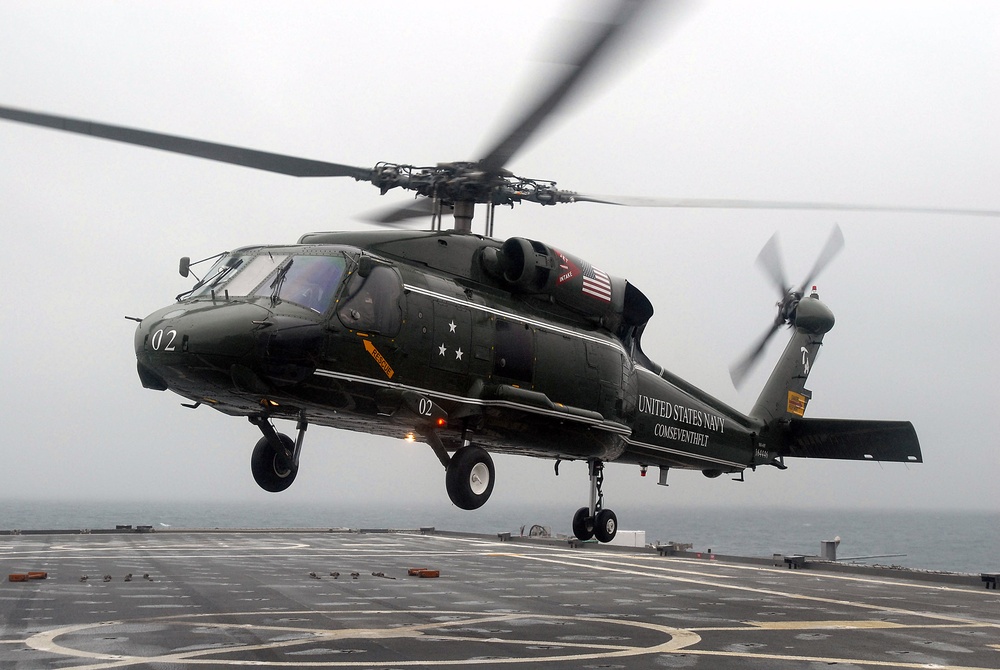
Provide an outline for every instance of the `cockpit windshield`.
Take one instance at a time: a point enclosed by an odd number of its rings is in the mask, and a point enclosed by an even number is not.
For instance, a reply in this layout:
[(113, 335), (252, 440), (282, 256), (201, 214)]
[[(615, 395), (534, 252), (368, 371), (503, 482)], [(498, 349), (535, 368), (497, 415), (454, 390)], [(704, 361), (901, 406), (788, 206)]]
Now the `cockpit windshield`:
[(246, 296), (254, 293), (254, 289), (283, 262), (288, 258), (288, 254), (274, 254), (265, 252), (251, 259), (239, 273), (226, 285), (225, 289), (229, 296)]
[(286, 253), (273, 253), (265, 250), (257, 254), (229, 255), (219, 260), (192, 294), (192, 298), (204, 297), (210, 293), (217, 297), (235, 298), (250, 296), (261, 296), (295, 303), (319, 313), (325, 312), (333, 299), (345, 273), (346, 261), (342, 255), (294, 255)]
[(271, 296), (279, 300), (292, 302), (308, 308), (318, 313), (325, 312), (335, 295), (345, 270), (346, 264), (343, 256), (298, 255), (289, 258), (268, 278), (272, 280), (262, 284), (254, 294), (258, 296)]

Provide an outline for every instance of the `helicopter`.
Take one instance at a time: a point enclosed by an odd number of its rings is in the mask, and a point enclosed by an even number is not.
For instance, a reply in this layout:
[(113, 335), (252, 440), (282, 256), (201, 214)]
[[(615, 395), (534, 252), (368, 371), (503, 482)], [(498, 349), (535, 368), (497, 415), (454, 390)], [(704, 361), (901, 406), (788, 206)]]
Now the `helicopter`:
[[(471, 233), (472, 208), (486, 208), (489, 222), (493, 207), (515, 202), (558, 203), (607, 200), (558, 190), (551, 182), (513, 177), (502, 170), (514, 150), (499, 149), (477, 163), (450, 163), (428, 168), (382, 163), (373, 168), (325, 167), (330, 176), (360, 178), (383, 190), (411, 188), (431, 214), (455, 210), (456, 231), (314, 234), (286, 247), (249, 247), (224, 254), (194, 290), (169, 307), (142, 319), (136, 342), (143, 385), (171, 389), (189, 400), (256, 421), (265, 444), (254, 452), (254, 474), (274, 489), (291, 483), (307, 425), (325, 425), (426, 441), (447, 464), (448, 489), (463, 507), (485, 503), (494, 480), (491, 463), (477, 450), (590, 461), (593, 499), (580, 524), (600, 538), (611, 535), (600, 489), (600, 467), (611, 461), (661, 468), (691, 468), (713, 475), (782, 462), (784, 456), (816, 454), (807, 445), (860, 441), (859, 457), (894, 460), (874, 447), (899, 431), (909, 446), (898, 460), (920, 460), (914, 437), (904, 427), (882, 426), (829, 424), (820, 435), (817, 423), (805, 423), (805, 378), (832, 318), (806, 286), (784, 287), (773, 332), (790, 325), (798, 346), (781, 358), (794, 387), (761, 396), (764, 409), (744, 415), (724, 407), (660, 369), (642, 352), (641, 336), (653, 308), (640, 290), (557, 247), (525, 238), (495, 242), (490, 227), (481, 236)], [(277, 435), (272, 423), (287, 418), (300, 424), (296, 440)], [(314, 272), (325, 281), (305, 292)], [(827, 453), (844, 456), (848, 451), (829, 448)], [(360, 298), (370, 289), (379, 299)]]

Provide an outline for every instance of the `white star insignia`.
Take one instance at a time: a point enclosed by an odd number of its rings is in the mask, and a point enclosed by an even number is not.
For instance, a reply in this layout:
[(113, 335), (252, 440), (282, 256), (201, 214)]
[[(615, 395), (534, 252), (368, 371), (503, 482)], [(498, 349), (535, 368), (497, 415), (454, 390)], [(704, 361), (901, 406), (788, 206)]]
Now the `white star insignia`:
[(445, 345), (443, 343), (439, 348), (439, 354), (440, 356), (444, 356), (447, 350)]
[(457, 324), (452, 320), (448, 325), (449, 325), (449, 332), (452, 333), (456, 333)]
[(456, 352), (456, 360), (462, 360), (463, 352), (460, 347)]

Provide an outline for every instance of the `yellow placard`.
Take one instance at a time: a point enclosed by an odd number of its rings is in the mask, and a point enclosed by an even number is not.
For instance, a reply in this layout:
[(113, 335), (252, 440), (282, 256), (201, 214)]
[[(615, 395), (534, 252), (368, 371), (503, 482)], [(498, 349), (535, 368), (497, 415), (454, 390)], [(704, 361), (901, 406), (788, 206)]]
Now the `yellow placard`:
[(808, 400), (806, 396), (793, 391), (788, 391), (787, 408), (787, 412), (802, 417), (804, 414)]
[(378, 364), (390, 380), (394, 375), (394, 371), (386, 360), (371, 342), (371, 340), (364, 340), (364, 345), (366, 349)]

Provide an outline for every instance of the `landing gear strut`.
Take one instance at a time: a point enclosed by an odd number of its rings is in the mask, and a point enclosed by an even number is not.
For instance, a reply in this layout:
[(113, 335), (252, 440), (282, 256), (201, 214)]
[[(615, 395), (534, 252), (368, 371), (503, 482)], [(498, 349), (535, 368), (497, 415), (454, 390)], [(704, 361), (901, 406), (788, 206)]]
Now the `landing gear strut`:
[(280, 492), (286, 490), (293, 482), (296, 476), (305, 431), (308, 425), (304, 416), (300, 417), (297, 427), (298, 433), (295, 441), (285, 434), (278, 433), (266, 417), (250, 417), (250, 421), (260, 429), (263, 435), (254, 448), (251, 459), (251, 469), (254, 479), (261, 488), (270, 492)]
[(603, 462), (597, 459), (593, 459), (588, 462), (590, 473), (590, 506), (578, 509), (573, 518), (572, 527), (575, 536), (580, 540), (585, 541), (595, 537), (600, 542), (605, 543), (613, 540), (617, 532), (617, 519), (615, 514), (612, 510), (603, 508)]

